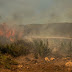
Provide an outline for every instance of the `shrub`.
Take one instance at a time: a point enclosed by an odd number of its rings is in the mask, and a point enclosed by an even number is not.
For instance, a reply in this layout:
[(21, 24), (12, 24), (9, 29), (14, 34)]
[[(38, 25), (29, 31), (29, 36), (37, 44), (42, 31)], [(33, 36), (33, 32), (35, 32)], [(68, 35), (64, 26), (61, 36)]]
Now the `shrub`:
[(69, 54), (66, 56), (72, 57), (72, 45), (70, 40), (68, 50), (67, 54)]
[(34, 50), (35, 56), (38, 55), (42, 56), (40, 57), (45, 57), (50, 55), (51, 53), (51, 51), (49, 47), (48, 46), (48, 40), (46, 44), (42, 42), (44, 41), (40, 40), (40, 42), (35, 41), (35, 52)]
[(0, 46), (0, 51), (5, 54), (6, 53), (10, 54), (15, 57), (22, 55), (26, 55), (30, 53), (31, 47), (31, 45), (30, 44), (25, 42), (26, 41), (21, 40), (19, 41), (17, 41), (11, 44), (1, 45)]

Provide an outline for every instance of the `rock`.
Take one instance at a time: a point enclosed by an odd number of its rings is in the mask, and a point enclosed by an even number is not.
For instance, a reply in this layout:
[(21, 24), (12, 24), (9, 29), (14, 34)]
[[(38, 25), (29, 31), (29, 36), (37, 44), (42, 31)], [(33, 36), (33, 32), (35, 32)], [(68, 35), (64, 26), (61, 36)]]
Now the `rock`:
[(51, 57), (50, 59), (51, 61), (55, 60), (55, 58)]
[(71, 67), (72, 66), (72, 62), (70, 61), (66, 63), (65, 66)]
[(50, 61), (48, 57), (45, 57), (45, 61)]
[(26, 68), (29, 69), (29, 67)]
[(22, 65), (18, 65), (18, 68), (22, 68), (24, 66)]

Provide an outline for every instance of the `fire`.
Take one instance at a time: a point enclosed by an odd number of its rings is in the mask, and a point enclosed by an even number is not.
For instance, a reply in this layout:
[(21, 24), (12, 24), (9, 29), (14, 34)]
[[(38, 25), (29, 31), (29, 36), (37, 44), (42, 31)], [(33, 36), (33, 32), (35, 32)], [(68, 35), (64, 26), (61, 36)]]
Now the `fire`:
[(14, 42), (14, 39), (10, 38), (10, 41), (13, 42)]
[(10, 31), (6, 33), (6, 36), (8, 39), (11, 35), (11, 31)]
[(16, 35), (15, 34), (15, 30), (12, 30), (12, 36)]
[(14, 41), (15, 31), (16, 30), (9, 28), (5, 23), (3, 24), (2, 25), (0, 31), (0, 36), (2, 36), (6, 38), (12, 42)]
[(16, 28), (10, 26), (10, 28), (7, 24), (6, 26), (6, 23), (2, 23), (4, 24), (0, 25), (0, 36), (6, 38), (6, 40), (11, 40), (9, 41), (13, 42), (17, 39), (21, 39), (23, 35), (23, 32), (21, 31), (16, 30)]
[(4, 33), (3, 34), (2, 30), (0, 30), (0, 35), (1, 37)]
[(7, 38), (15, 36), (15, 30), (9, 30), (6, 32), (6, 36)]

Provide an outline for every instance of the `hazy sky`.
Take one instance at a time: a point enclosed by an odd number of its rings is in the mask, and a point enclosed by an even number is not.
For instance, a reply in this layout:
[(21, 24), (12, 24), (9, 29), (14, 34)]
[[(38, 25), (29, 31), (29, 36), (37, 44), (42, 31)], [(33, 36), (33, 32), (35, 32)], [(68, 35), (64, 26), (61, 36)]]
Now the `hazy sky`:
[(72, 0), (0, 0), (0, 22), (9, 22), (13, 23), (11, 22), (16, 22), (20, 24), (28, 24), (35, 23), (33, 24), (42, 23), (46, 23), (55, 22), (53, 23), (58, 22), (72, 22)]

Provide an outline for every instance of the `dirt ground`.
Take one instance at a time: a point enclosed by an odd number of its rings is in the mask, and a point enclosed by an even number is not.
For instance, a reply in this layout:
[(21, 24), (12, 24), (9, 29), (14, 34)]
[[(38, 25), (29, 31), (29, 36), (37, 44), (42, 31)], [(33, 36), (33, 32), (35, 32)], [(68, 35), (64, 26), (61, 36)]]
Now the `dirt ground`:
[(50, 57), (49, 58), (50, 61), (46, 61), (44, 58), (40, 58), (36, 59), (32, 56), (34, 55), (30, 55), (26, 56), (21, 56), (17, 58), (14, 59), (20, 64), (14, 66), (13, 65), (11, 69), (0, 68), (0, 72), (72, 72), (72, 61), (71, 63), (72, 59), (72, 58), (66, 57), (68, 58), (54, 58), (53, 60), (50, 60)]

